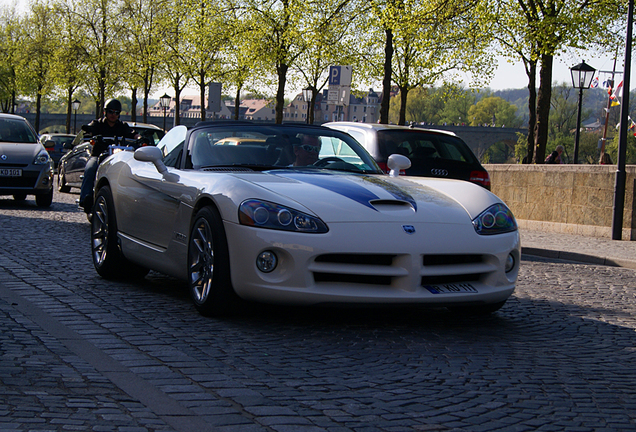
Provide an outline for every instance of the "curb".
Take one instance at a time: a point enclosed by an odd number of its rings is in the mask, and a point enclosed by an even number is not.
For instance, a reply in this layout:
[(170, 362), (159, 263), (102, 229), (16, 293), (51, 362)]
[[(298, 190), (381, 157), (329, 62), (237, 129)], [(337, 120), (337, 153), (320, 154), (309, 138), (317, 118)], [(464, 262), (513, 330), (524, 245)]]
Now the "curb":
[(617, 258), (603, 257), (581, 253), (564, 251), (532, 247), (522, 247), (522, 254), (562, 260), (581, 262), (590, 264), (620, 267), (636, 269), (636, 260)]

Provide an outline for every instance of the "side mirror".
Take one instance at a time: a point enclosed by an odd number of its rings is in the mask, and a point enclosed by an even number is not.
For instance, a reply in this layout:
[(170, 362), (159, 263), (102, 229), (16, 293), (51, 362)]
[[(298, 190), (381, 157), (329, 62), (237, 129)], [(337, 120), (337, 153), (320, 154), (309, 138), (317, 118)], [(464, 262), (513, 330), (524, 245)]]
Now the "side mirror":
[(134, 159), (139, 161), (148, 162), (152, 162), (161, 174), (167, 174), (167, 168), (163, 162), (163, 155), (162, 150), (158, 148), (153, 146), (139, 147), (134, 153)]
[(398, 177), (401, 170), (405, 170), (411, 167), (411, 162), (409, 158), (403, 155), (397, 154), (393, 154), (388, 157), (387, 165), (390, 170), (389, 175), (392, 177)]
[(46, 140), (44, 143), (44, 147), (47, 149), (53, 149), (55, 146), (55, 142), (52, 140)]

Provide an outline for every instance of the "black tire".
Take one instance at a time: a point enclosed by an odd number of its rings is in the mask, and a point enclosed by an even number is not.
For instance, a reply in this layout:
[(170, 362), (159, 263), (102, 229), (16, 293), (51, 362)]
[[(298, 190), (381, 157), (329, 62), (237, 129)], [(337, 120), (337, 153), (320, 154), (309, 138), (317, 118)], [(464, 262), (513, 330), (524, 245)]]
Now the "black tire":
[(50, 207), (52, 203), (53, 199), (53, 189), (51, 189), (48, 193), (42, 194), (36, 194), (35, 196), (35, 200), (38, 207)]
[(229, 255), (226, 237), (221, 218), (216, 209), (208, 206), (198, 211), (194, 218), (190, 233), (188, 248), (188, 274), (190, 295), (197, 310), (204, 316), (229, 316), (238, 310), (241, 301), (234, 291), (231, 284)]
[(13, 197), (15, 201), (21, 202), (26, 200), (27, 194), (25, 193), (16, 193), (18, 194), (13, 194)]
[(58, 191), (62, 193), (69, 193), (71, 189), (71, 187), (66, 184), (66, 181), (64, 173), (60, 170), (58, 173)]
[(93, 263), (95, 268), (99, 275), (108, 280), (122, 279), (141, 278), (145, 276), (149, 270), (145, 268), (130, 262), (124, 257), (118, 244), (116, 219), (114, 205), (111, 192), (109, 186), (103, 186), (98, 193), (93, 208), (91, 224), (91, 247)]

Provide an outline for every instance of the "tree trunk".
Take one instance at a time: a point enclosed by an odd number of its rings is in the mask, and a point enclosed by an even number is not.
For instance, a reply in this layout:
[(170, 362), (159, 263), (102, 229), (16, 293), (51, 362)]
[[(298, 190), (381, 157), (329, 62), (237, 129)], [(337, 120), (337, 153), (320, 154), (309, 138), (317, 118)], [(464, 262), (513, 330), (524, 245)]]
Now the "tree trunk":
[[(132, 88), (131, 91), (131, 110), (130, 115), (132, 123), (137, 121), (137, 117), (136, 108), (138, 100), (137, 97), (137, 88)], [(145, 117), (144, 116), (143, 122), (146, 123), (147, 121)]]
[(36, 109), (35, 122), (34, 126), (37, 133), (39, 133), (40, 127), (40, 121), (41, 101), (41, 96), (40, 91), (38, 91), (36, 97)]
[(308, 110), (308, 116), (307, 123), (309, 124), (313, 124), (315, 119), (315, 103), (317, 96), (318, 93), (315, 86), (312, 86), (311, 93)]
[(236, 93), (234, 107), (235, 105), (234, 114), (234, 120), (239, 120), (240, 116), (240, 99), (241, 87), (243, 86), (238, 86), (237, 89)]
[(537, 117), (535, 133), (535, 163), (540, 164), (544, 163), (548, 134), (550, 105), (551, 99), (553, 59), (552, 55), (543, 54), (541, 58), (540, 83), (537, 100)]
[(526, 70), (529, 80), (528, 88), (529, 92), (528, 108), (529, 116), (528, 128), (527, 145), (527, 155), (525, 161), (526, 165), (533, 163), (535, 139), (535, 129), (537, 120), (536, 113), (537, 108), (536, 71), (537, 66), (536, 61), (532, 60), (526, 66)]
[(176, 126), (180, 125), (180, 96), (181, 91), (180, 82), (180, 75), (176, 73), (173, 83), (173, 88), (175, 92), (175, 115), (173, 124)]
[(380, 111), (380, 124), (389, 124), (389, 112), (391, 88), (392, 64), (392, 58), (394, 50), (393, 47), (393, 34), (391, 29), (386, 29), (385, 32), (386, 36), (385, 47), (385, 59), (384, 66), (383, 89)]
[(289, 66), (286, 64), (281, 64), (277, 66), (278, 86), (276, 95), (275, 118), (275, 123), (280, 125), (283, 121), (284, 109), (284, 94), (286, 82), (286, 76)]
[[(72, 105), (72, 101), (73, 91), (71, 88), (67, 88), (67, 107), (66, 128), (66, 133), (69, 134), (71, 133), (71, 125)], [(73, 132), (76, 133), (76, 131)]]
[(199, 79), (200, 96), (201, 108), (201, 121), (205, 121), (206, 119), (206, 113), (205, 92), (206, 88), (205, 83), (205, 72), (200, 72)]
[(398, 125), (402, 125), (402, 126), (406, 124), (406, 118), (405, 120), (406, 112), (406, 108), (408, 92), (408, 86), (401, 86), (399, 87), (400, 91), (400, 107)]

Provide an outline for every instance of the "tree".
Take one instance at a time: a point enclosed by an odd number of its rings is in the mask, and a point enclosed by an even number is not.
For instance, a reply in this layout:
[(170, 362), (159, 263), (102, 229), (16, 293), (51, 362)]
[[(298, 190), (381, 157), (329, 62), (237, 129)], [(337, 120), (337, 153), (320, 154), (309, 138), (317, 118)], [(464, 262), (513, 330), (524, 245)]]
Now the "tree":
[(503, 126), (512, 127), (519, 127), (520, 121), (516, 115), (517, 107), (499, 97), (490, 96), (481, 99), (474, 105), (470, 107), (468, 115), (470, 120), (470, 126), (476, 126), (485, 125), (501, 127)]
[(164, 43), (163, 60), (163, 65), (162, 70), (173, 89), (175, 94), (175, 111), (174, 122), (175, 126), (180, 124), (180, 107), (181, 93), (188, 84), (190, 80), (186, 73), (187, 69), (187, 62), (182, 54), (187, 52), (187, 45), (185, 39), (181, 37), (182, 29), (183, 24), (186, 18), (185, 14), (179, 12), (182, 11), (181, 0), (172, 0), (168, 5), (170, 10), (177, 12), (163, 15), (163, 25), (166, 30)]
[(96, 117), (102, 117), (104, 104), (107, 95), (113, 95), (119, 88), (120, 79), (123, 73), (123, 68), (121, 38), (121, 24), (117, 0), (79, 0), (75, 3), (69, 0), (66, 5), (67, 12), (84, 30), (84, 35), (80, 49), (80, 58), (77, 60), (87, 66), (87, 73), (84, 78), (84, 86), (94, 99)]
[(148, 110), (148, 98), (154, 83), (156, 73), (164, 53), (163, 44), (166, 32), (164, 25), (166, 21), (162, 19), (162, 14), (167, 10), (167, 0), (123, 0), (122, 13), (126, 23), (124, 27), (126, 39), (123, 58), (125, 59), (124, 76), (131, 90), (132, 107), (131, 114), (131, 120), (136, 122), (136, 109), (137, 101), (136, 91), (140, 86), (143, 91), (143, 122), (147, 122)]
[(34, 126), (37, 132), (40, 128), (40, 119), (42, 98), (53, 86), (53, 75), (50, 66), (53, 62), (55, 47), (57, 43), (54, 37), (55, 33), (51, 33), (50, 29), (55, 21), (53, 10), (50, 6), (39, 0), (30, 3), (30, 12), (24, 23), (24, 45), (21, 51), (20, 72), (19, 78), (25, 93), (35, 97), (36, 105), (36, 110)]
[[(81, 84), (81, 78), (86, 74), (86, 66), (81, 62), (76, 60), (80, 58), (81, 48), (81, 39), (83, 36), (83, 31), (75, 20), (73, 15), (68, 13), (68, 9), (61, 4), (55, 5), (55, 14), (58, 18), (58, 25), (53, 27), (55, 28), (57, 44), (54, 50), (54, 59), (50, 66), (55, 86), (60, 87), (66, 98), (66, 133), (70, 133), (71, 129), (72, 102), (74, 99), (75, 92)], [(72, 59), (75, 61), (68, 61)]]
[(303, 77), (304, 85), (311, 90), (311, 98), (308, 102), (308, 123), (312, 124), (314, 120), (314, 112), (317, 96), (328, 82), (329, 66), (334, 65), (353, 65), (357, 63), (358, 56), (356, 48), (357, 40), (352, 37), (351, 29), (356, 23), (358, 4), (349, 0), (327, 0), (320, 3), (310, 3), (310, 8), (304, 24), (305, 30), (304, 45), (295, 64), (295, 70)]
[[(536, 104), (536, 117), (534, 131), (534, 163), (543, 163), (548, 135), (551, 93), (552, 87), (552, 70), (554, 56), (568, 47), (575, 48), (584, 48), (588, 46), (607, 42), (614, 21), (625, 12), (625, 3), (618, 0), (599, 0), (592, 2), (585, 0), (551, 0), (538, 2), (534, 0), (501, 0), (497, 5), (497, 13), (486, 19), (496, 23), (492, 28), (495, 33), (506, 27), (505, 34), (517, 41), (509, 44), (512, 48), (506, 52), (521, 54), (527, 68), (540, 61), (539, 82)], [(532, 67), (529, 71), (529, 86), (534, 86), (534, 75)], [(487, 9), (492, 3), (484, 3), (483, 10)]]
[(180, 36), (184, 39), (185, 51), (175, 54), (180, 57), (180, 63), (184, 66), (187, 77), (198, 86), (201, 103), (201, 120), (206, 120), (206, 111), (205, 94), (207, 86), (216, 79), (221, 78), (223, 52), (228, 46), (228, 33), (225, 29), (229, 26), (228, 9), (222, 2), (211, 0), (181, 0), (182, 9), (180, 11), (186, 18), (180, 25)]
[(305, 48), (303, 22), (307, 15), (310, 2), (302, 0), (243, 0), (242, 5), (248, 20), (253, 26), (250, 33), (251, 47), (263, 63), (263, 67), (267, 70), (274, 70), (276, 75), (275, 119), (276, 123), (282, 123), (285, 100), (285, 90), (288, 71), (295, 63)]
[(3, 112), (8, 112), (15, 113), (16, 97), (18, 93), (18, 86), (16, 69), (18, 68), (20, 50), (22, 49), (24, 33), (21, 30), (23, 20), (17, 13), (15, 7), (11, 9), (4, 9), (0, 21), (0, 103)]

